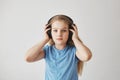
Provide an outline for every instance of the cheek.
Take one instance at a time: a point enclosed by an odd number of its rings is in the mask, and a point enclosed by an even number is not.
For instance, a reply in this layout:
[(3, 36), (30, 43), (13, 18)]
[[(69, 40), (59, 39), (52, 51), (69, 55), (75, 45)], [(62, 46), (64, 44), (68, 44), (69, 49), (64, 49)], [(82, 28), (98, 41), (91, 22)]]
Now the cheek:
[(53, 39), (56, 35), (55, 33), (51, 31), (51, 35)]
[(68, 32), (67, 34), (64, 35), (68, 37), (69, 35), (69, 34)]
[(67, 40), (69, 36), (69, 33), (67, 33), (63, 35)]
[(52, 38), (54, 36), (52, 30), (51, 33)]

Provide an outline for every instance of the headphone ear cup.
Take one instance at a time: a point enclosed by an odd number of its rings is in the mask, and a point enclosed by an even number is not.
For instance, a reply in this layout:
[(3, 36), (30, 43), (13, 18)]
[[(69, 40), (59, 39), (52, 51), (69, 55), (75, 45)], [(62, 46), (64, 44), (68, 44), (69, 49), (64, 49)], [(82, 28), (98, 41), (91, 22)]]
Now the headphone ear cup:
[(69, 31), (69, 40), (72, 40), (72, 35), (73, 35), (72, 31)]
[[(73, 40), (72, 39), (73, 32), (69, 30), (69, 41)], [(70, 25), (69, 28), (74, 30), (73, 26)]]
[(47, 33), (50, 39), (51, 37), (52, 39), (51, 33), (51, 29), (47, 31)]
[[(51, 37), (52, 39), (51, 31), (51, 29), (47, 31), (47, 33), (50, 39)], [(50, 28), (52, 26), (49, 26), (46, 28)]]

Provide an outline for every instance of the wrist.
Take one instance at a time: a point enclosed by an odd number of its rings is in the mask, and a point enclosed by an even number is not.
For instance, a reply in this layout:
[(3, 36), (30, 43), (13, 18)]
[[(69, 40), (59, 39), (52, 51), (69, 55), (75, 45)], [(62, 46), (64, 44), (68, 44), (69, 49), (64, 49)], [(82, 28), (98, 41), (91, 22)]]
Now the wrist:
[(78, 37), (75, 37), (71, 39), (74, 41), (78, 40)]
[(46, 43), (50, 40), (47, 38), (45, 38), (41, 41), (44, 41)]
[(74, 38), (73, 41), (74, 43), (78, 43), (78, 42), (82, 44), (83, 44), (83, 43), (79, 37), (78, 38)]

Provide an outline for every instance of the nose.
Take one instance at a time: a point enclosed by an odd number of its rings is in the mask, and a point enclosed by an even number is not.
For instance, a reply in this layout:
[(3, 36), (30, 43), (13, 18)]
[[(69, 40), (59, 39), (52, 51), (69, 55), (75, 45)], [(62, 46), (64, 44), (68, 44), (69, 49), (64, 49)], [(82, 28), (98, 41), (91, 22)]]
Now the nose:
[(62, 32), (60, 31), (58, 31), (57, 34), (57, 36), (61, 37), (62, 36)]

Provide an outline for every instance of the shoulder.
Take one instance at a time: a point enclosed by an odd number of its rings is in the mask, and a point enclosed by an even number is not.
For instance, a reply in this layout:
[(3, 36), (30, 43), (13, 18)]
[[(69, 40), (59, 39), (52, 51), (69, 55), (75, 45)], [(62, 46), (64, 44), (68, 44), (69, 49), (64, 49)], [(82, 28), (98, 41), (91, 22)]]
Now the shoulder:
[(46, 53), (50, 52), (53, 48), (53, 45), (45, 45), (43, 49), (45, 53)]
[(68, 45), (68, 49), (72, 50), (76, 50), (76, 47), (73, 45)]
[(80, 60), (76, 57), (76, 47), (73, 45), (69, 45), (69, 51), (71, 55), (69, 55), (73, 57), (71, 58), (77, 62)]
[(75, 54), (76, 52), (76, 47), (73, 45), (67, 45), (67, 51), (72, 54)]
[(45, 45), (43, 49), (44, 50), (49, 50), (47, 49), (52, 48), (52, 45)]

